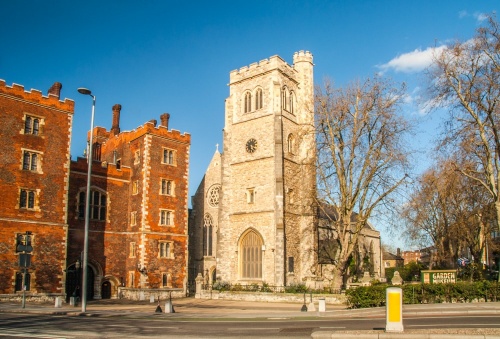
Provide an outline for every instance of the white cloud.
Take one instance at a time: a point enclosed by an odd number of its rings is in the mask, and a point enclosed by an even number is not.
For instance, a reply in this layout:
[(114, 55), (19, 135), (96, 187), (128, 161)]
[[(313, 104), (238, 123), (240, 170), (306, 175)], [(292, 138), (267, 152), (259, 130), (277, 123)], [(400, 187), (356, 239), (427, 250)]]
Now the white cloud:
[(417, 49), (412, 52), (406, 53), (398, 56), (394, 58), (387, 63), (377, 67), (383, 72), (389, 71), (391, 70), (395, 72), (412, 73), (421, 71), (428, 67), (432, 62), (433, 56), (440, 52), (447, 47), (443, 45), (438, 47), (430, 47), (424, 50)]
[(481, 13), (477, 12), (473, 14), (474, 18), (479, 22), (482, 22), (488, 19), (488, 15), (483, 13)]
[(460, 19), (466, 18), (471, 16), (475, 19), (480, 23), (488, 19), (488, 14), (478, 12), (472, 13), (474, 14), (469, 13), (465, 10), (463, 10), (459, 12), (458, 15)]

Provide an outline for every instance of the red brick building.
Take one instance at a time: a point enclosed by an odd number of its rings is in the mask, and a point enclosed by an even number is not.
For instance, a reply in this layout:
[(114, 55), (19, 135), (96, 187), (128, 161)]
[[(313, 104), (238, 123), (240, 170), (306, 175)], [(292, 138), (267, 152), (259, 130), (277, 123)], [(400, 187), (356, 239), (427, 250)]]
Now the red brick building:
[[(116, 104), (112, 109), (112, 126), (109, 131), (101, 127), (95, 127), (93, 135), (93, 158), (91, 182), (91, 205), (89, 231), (88, 299), (113, 298), (119, 295), (130, 298), (137, 298), (141, 295), (168, 296), (168, 291), (185, 292), (187, 280), (187, 260), (188, 178), (190, 135), (169, 129), (169, 114), (162, 114), (160, 125), (154, 119), (131, 131), (121, 132), (119, 126), (121, 106)], [(81, 158), (71, 163), (68, 219), (69, 226), (68, 239), (68, 269), (66, 293), (71, 294), (80, 283), (81, 273), (80, 265), (83, 248), (85, 203), (87, 176), (87, 159)]]
[(405, 265), (411, 262), (421, 262), (422, 254), (420, 250), (416, 250), (414, 251), (403, 251), (401, 252), (401, 256), (404, 260), (404, 263)]
[[(24, 249), (31, 253), (31, 264), (25, 277), (24, 284), (29, 295), (53, 297), (64, 293), (66, 260), (67, 211), (70, 153), (70, 141), (74, 108), (74, 102), (67, 99), (60, 101), (61, 83), (55, 83), (45, 96), (38, 90), (25, 91), (23, 86), (15, 84), (6, 87), (5, 81), (0, 80), (0, 134), (2, 161), (0, 168), (0, 191), (2, 203), (0, 205), (0, 270), (2, 278), (0, 282), (0, 294), (17, 294), (23, 289), (23, 275), (19, 263), (20, 254)], [(31, 231), (31, 235), (27, 244), (22, 236)]]

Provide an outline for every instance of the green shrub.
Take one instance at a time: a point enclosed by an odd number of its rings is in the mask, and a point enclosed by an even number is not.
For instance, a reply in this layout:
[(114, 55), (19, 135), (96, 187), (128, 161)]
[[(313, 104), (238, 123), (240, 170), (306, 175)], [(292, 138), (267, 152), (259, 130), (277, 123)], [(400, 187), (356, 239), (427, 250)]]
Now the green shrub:
[[(484, 281), (476, 282), (461, 282), (445, 284), (406, 284), (401, 286), (403, 294), (403, 304), (410, 304), (442, 303), (447, 302), (471, 302), (475, 300), (496, 301), (500, 293), (500, 287), (498, 282)], [(352, 308), (375, 307), (385, 305), (386, 289), (389, 285), (378, 284), (373, 286), (363, 287), (347, 290), (346, 293), (348, 306)]]
[(224, 291), (228, 291), (231, 289), (231, 285), (230, 283), (225, 281), (221, 281), (217, 280), (213, 285), (212, 288), (213, 290)]
[(261, 287), (261, 292), (272, 292), (272, 290), (268, 283), (264, 282), (263, 283)]
[(307, 288), (305, 284), (301, 284), (299, 283), (297, 284), (292, 284), (288, 286), (285, 286), (285, 292), (288, 293), (302, 293), (307, 292)]
[(358, 287), (354, 289), (350, 289), (346, 290), (347, 302), (349, 308), (358, 308), (377, 307), (385, 305), (386, 291), (387, 285), (380, 284), (375, 286), (364, 286)]

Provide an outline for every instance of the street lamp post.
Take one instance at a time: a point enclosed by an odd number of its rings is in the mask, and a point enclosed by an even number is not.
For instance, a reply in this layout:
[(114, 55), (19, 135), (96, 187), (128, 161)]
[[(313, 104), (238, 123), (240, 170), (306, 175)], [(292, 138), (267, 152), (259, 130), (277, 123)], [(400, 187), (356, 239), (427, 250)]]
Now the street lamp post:
[(89, 89), (85, 88), (78, 88), (78, 93), (91, 96), (93, 100), (92, 109), (91, 119), (90, 134), (89, 147), (87, 157), (88, 166), (87, 181), (86, 203), (85, 214), (84, 246), (83, 252), (82, 275), (82, 312), (86, 312), (87, 296), (87, 287), (88, 265), (88, 238), (89, 228), (91, 192), (90, 193), (91, 179), (91, 171), (93, 159), (93, 139), (94, 119), (95, 103), (96, 99)]

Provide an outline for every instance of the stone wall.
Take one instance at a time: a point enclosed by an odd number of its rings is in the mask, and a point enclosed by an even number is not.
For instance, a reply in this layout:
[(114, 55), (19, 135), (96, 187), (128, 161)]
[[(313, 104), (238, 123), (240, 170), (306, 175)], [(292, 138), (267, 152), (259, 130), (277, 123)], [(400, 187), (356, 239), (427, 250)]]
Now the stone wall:
[[(214, 290), (202, 290), (198, 297), (201, 299), (213, 299), (241, 301), (251, 301), (274, 302), (291, 302), (304, 303), (304, 294), (278, 293), (254, 292), (244, 292), (224, 291), (222, 292)], [(313, 303), (324, 297), (326, 304), (341, 305), (345, 304), (346, 300), (345, 294), (312, 294)], [(311, 294), (306, 294), (306, 303), (310, 303)]]
[(186, 294), (182, 288), (162, 289), (139, 289), (135, 288), (119, 287), (118, 290), (118, 294), (119, 298), (127, 299), (132, 300), (149, 300), (152, 296), (156, 302), (158, 299), (162, 300), (168, 300), (170, 297), (175, 298), (181, 298), (186, 296)]

